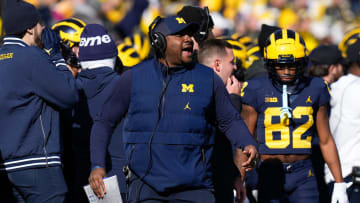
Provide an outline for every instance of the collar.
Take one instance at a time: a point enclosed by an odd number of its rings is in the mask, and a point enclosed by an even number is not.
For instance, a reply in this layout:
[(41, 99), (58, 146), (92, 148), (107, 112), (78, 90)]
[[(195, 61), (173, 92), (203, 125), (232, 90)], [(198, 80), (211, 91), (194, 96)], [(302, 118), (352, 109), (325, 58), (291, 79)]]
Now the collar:
[(80, 62), (82, 69), (94, 69), (102, 67), (109, 67), (113, 69), (114, 69), (116, 58), (114, 57), (112, 58), (110, 58), (98, 60), (86, 61), (82, 61)]
[(182, 73), (195, 67), (195, 62), (192, 62), (188, 64), (181, 65), (168, 68), (167, 66), (160, 62), (161, 61), (156, 60), (160, 67), (162, 73), (165, 74), (177, 74)]
[[(293, 95), (297, 94), (305, 88), (308, 84), (310, 80), (310, 78), (304, 77), (300, 77), (302, 78), (297, 78), (292, 84), (288, 84), (287, 87), (287, 92), (289, 95)], [(280, 92), (282, 92), (282, 85), (284, 84), (281, 84), (277, 81), (276, 80), (272, 80), (269, 78), (275, 88)]]
[(11, 36), (8, 37), (5, 37), (3, 41), (4, 41), (3, 45), (14, 45), (23, 47), (27, 47), (30, 46), (21, 39), (17, 37)]

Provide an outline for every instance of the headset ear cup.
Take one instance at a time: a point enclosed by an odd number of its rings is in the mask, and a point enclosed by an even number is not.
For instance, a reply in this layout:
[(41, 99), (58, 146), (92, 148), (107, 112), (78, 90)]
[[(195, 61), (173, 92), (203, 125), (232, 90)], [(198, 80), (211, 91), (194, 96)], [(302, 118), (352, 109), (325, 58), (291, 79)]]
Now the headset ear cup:
[(161, 57), (165, 57), (166, 46), (167, 46), (166, 38), (162, 33), (158, 32), (154, 32), (154, 29), (157, 25), (162, 19), (159, 15), (150, 25), (149, 28), (149, 37), (151, 46), (156, 50), (154, 51), (161, 55)]
[(159, 43), (159, 48), (160, 52), (164, 55), (162, 56), (165, 56), (165, 53), (167, 45), (166, 37), (161, 33), (157, 33), (159, 37), (158, 41)]
[(154, 32), (153, 35), (153, 46), (156, 50), (157, 51), (163, 56), (165, 55), (166, 47), (166, 39), (162, 33), (158, 32)]

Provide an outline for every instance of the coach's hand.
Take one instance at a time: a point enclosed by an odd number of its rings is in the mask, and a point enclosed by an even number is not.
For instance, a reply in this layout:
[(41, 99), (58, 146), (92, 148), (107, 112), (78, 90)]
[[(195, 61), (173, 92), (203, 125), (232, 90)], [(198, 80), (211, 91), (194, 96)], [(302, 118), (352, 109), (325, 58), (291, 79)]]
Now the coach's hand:
[(92, 170), (89, 178), (89, 182), (92, 189), (97, 196), (99, 198), (103, 198), (106, 193), (106, 190), (105, 185), (103, 181), (103, 178), (106, 177), (106, 173), (104, 168), (97, 168)]
[(234, 189), (236, 190), (236, 194), (235, 203), (243, 203), (245, 199), (246, 195), (246, 191), (243, 180), (239, 177), (237, 177), (239, 176), (235, 177), (234, 184)]
[(246, 161), (242, 163), (242, 167), (244, 167), (246, 171), (248, 171), (256, 167), (257, 162), (258, 158), (258, 153), (256, 147), (253, 145), (250, 145), (246, 146), (243, 152), (243, 154), (244, 154), (248, 157)]
[(235, 94), (240, 96), (241, 88), (241, 83), (237, 80), (235, 76), (232, 75), (232, 76), (228, 78), (226, 85), (226, 88), (229, 94)]

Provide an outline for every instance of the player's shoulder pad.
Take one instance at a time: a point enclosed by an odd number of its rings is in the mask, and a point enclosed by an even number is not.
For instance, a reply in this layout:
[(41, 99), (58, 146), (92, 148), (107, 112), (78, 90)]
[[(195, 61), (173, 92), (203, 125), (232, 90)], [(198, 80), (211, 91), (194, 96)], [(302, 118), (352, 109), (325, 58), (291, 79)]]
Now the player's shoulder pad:
[(323, 89), (327, 89), (330, 92), (329, 84), (327, 83), (328, 82), (319, 77), (311, 77), (310, 80), (311, 80), (310, 83), (311, 88), (313, 88), (315, 90), (319, 91)]

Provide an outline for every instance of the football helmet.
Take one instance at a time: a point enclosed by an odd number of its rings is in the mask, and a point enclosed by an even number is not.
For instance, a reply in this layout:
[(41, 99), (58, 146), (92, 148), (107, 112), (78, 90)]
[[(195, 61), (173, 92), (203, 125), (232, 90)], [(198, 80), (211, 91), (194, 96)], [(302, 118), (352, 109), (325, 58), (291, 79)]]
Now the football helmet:
[(80, 36), (83, 30), (86, 25), (82, 20), (75, 18), (69, 18), (58, 22), (52, 26), (52, 30), (56, 31), (59, 35), (61, 40), (60, 42), (61, 52), (67, 64), (71, 66), (80, 67), (80, 66), (75, 53), (72, 50), (73, 47), (78, 45), (80, 42)]
[(232, 48), (235, 58), (237, 69), (241, 68), (245, 68), (245, 64), (247, 59), (247, 54), (246, 47), (244, 45), (237, 41), (230, 39), (225, 40), (230, 44), (232, 45)]
[(296, 67), (296, 74), (294, 80), (285, 83), (291, 83), (303, 76), (304, 70), (307, 64), (307, 54), (305, 42), (302, 38), (298, 33), (288, 29), (282, 29), (276, 31), (270, 35), (265, 44), (264, 53), (264, 58), (265, 64), (271, 78), (277, 82), (284, 83), (276, 73), (275, 67), (279, 66), (282, 67)]
[(347, 49), (348, 47), (353, 44), (359, 39), (360, 39), (360, 27), (357, 27), (350, 31), (345, 34), (345, 35), (339, 44), (338, 47), (341, 52), (343, 57), (345, 58), (348, 56), (346, 55)]
[(117, 45), (118, 52), (118, 56), (120, 59), (124, 67), (131, 67), (141, 62), (140, 56), (139, 55), (137, 51), (131, 46), (129, 46), (124, 43)]
[(147, 58), (150, 52), (151, 47), (150, 45), (149, 38), (145, 37), (145, 36), (138, 33), (135, 34), (124, 38), (124, 43), (125, 45), (133, 47), (139, 55), (141, 60), (143, 60)]
[(261, 57), (260, 48), (257, 44), (253, 44), (253, 45), (248, 47), (247, 50), (247, 59), (245, 63), (245, 69), (248, 69), (254, 62), (255, 61), (260, 60)]
[(250, 36), (243, 34), (244, 35), (240, 35), (237, 33), (233, 33), (235, 34), (231, 35), (231, 38), (237, 41), (238, 41), (247, 47), (247, 48), (253, 45), (253, 40)]

